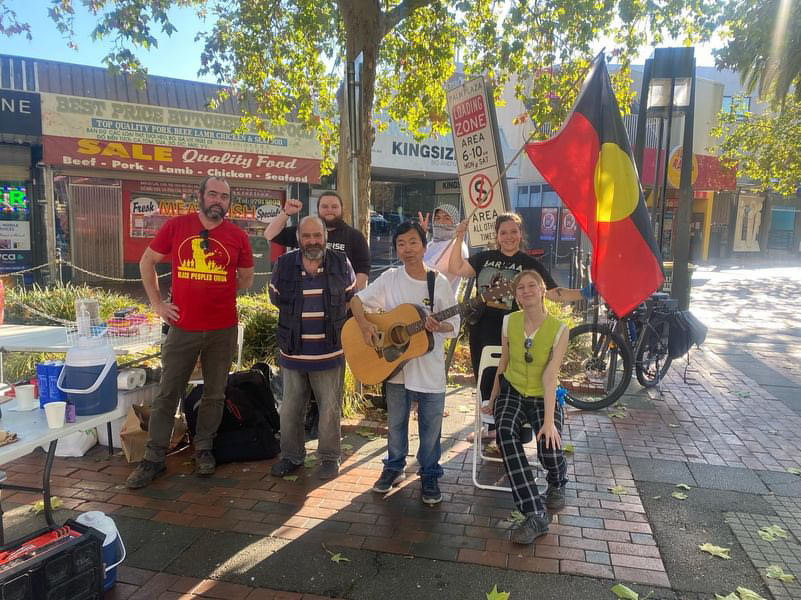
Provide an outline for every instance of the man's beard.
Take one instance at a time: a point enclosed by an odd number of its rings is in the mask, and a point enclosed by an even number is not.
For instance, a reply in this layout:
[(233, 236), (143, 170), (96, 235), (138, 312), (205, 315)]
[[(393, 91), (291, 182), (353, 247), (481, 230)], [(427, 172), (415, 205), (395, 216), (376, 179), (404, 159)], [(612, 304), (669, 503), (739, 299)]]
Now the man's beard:
[(202, 199), (200, 203), (200, 207), (204, 215), (209, 219), (213, 221), (219, 221), (223, 219), (227, 212), (220, 203), (215, 203), (211, 205), (207, 205), (205, 199)]
[(334, 216), (322, 217), (322, 219), (326, 225), (327, 228), (335, 229), (340, 227), (345, 224), (345, 222), (341, 215), (339, 216)]
[(324, 246), (317, 244), (309, 244), (302, 247), (301, 250), (304, 257), (309, 260), (319, 260), (323, 257), (325, 250)]

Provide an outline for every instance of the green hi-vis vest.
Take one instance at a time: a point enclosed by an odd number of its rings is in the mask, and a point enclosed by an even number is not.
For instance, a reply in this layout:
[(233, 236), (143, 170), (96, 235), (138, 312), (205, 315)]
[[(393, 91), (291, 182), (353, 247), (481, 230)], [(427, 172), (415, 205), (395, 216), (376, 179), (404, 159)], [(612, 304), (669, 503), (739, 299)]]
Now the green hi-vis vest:
[(529, 353), (533, 360), (530, 364), (525, 361), (524, 334), (524, 316), (523, 311), (517, 311), (509, 314), (507, 333), (509, 360), (503, 375), (510, 384), (524, 397), (542, 397), (544, 393), (542, 375), (550, 354), (557, 334), (563, 324), (551, 315), (547, 315), (545, 319), (535, 333)]

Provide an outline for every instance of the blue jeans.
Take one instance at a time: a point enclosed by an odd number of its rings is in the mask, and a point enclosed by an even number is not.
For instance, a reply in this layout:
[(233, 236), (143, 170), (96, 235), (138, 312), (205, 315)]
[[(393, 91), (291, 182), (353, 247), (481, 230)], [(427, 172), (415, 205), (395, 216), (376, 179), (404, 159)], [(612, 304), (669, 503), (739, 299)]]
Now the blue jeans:
[(401, 471), (405, 468), (408, 451), (408, 428), (411, 405), (415, 399), (418, 403), (418, 422), (420, 443), (417, 458), (420, 468), (419, 474), (424, 477), (433, 476), (438, 478), (443, 475), (443, 470), (439, 463), (441, 452), (440, 440), (445, 398), (445, 393), (426, 393), (407, 390), (402, 384), (386, 383), (386, 395), (388, 415), (388, 458), (383, 461), (386, 469)]

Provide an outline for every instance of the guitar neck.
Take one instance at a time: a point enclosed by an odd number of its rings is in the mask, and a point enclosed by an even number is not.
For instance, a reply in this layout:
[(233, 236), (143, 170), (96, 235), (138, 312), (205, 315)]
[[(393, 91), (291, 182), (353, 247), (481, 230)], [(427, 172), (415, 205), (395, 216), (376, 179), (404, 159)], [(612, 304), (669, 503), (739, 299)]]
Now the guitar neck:
[[(477, 307), (484, 303), (484, 299), (479, 296), (468, 301), (458, 304), (439, 312), (433, 314), (434, 319), (440, 322), (458, 314), (462, 316), (471, 312)], [(425, 319), (421, 319), (406, 326), (408, 333), (413, 334), (420, 332), (424, 329)]]

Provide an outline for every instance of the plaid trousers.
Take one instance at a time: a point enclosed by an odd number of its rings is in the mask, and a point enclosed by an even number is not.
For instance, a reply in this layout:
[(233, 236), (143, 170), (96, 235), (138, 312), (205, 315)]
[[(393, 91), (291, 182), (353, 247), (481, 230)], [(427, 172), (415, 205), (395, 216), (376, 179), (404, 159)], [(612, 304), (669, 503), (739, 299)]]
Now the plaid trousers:
[[(526, 457), (520, 437), (520, 429), (526, 421), (530, 423), (535, 436), (544, 423), (544, 399), (540, 397), (524, 397), (501, 376), (500, 381), (500, 391), (494, 406), (494, 415), (497, 428), (496, 434), (499, 447), (511, 486), (515, 503), (519, 511), (524, 514), (536, 513), (542, 515), (545, 511), (545, 505), (535, 482), (535, 474)], [(567, 467), (563, 452), (560, 448), (545, 448), (544, 438), (537, 441), (537, 453), (540, 463), (547, 472), (546, 480), (551, 486), (562, 487), (567, 483)], [(554, 423), (561, 436), (563, 424), (563, 412), (557, 401), (555, 408)]]

